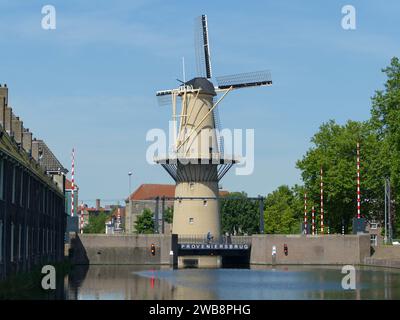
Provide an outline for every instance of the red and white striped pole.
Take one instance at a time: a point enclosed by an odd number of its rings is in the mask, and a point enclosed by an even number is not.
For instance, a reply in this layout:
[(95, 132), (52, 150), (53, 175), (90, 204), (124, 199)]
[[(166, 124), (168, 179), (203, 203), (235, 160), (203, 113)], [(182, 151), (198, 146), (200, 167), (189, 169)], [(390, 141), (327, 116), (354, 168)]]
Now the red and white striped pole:
[(315, 210), (313, 205), (312, 208), (312, 235), (315, 235)]
[(307, 234), (307, 192), (305, 192), (304, 197), (304, 233)]
[(72, 160), (71, 177), (71, 217), (75, 216), (74, 215), (74, 188), (75, 190), (74, 183), (74, 164), (75, 158), (74, 147), (72, 150)]
[(323, 204), (324, 206), (323, 195), (323, 170), (321, 166), (320, 173), (320, 216), (321, 222), (320, 220), (321, 228), (321, 234), (325, 233), (324, 232), (324, 209)]
[(361, 217), (361, 205), (360, 188), (360, 145), (361, 144), (357, 143), (357, 219), (360, 219)]
[(117, 218), (118, 226), (120, 229), (121, 221), (120, 208), (118, 208), (118, 213)]

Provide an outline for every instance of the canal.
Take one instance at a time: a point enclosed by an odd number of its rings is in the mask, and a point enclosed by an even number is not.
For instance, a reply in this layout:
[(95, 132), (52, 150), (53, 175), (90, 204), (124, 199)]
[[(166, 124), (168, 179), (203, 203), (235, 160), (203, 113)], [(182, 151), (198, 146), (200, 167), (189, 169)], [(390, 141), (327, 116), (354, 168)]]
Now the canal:
[(386, 299), (400, 299), (400, 270), (374, 267), (356, 267), (356, 290), (343, 290), (341, 284), (342, 280), (345, 275), (341, 273), (341, 266), (253, 266), (248, 269), (186, 269), (174, 270), (157, 266), (109, 266), (92, 265), (90, 266), (75, 266), (72, 271), (65, 279), (65, 298), (72, 300), (134, 300), (192, 299), (196, 300), (207, 299), (217, 300), (222, 299), (236, 299), (240, 300), (257, 299)]

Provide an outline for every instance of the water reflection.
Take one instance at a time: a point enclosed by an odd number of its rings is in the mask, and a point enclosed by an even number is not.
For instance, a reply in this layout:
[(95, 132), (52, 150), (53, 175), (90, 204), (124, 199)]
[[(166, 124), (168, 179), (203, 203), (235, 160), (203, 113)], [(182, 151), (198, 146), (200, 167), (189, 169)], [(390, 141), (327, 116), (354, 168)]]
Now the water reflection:
[(343, 276), (340, 266), (287, 266), (283, 267), (253, 266), (249, 269), (193, 269), (175, 270), (158, 266), (76, 266), (68, 278), (68, 288), (67, 299), (89, 300), (101, 299), (112, 300), (122, 299), (133, 300), (191, 299), (198, 300), (209, 299), (213, 300), (222, 299), (367, 299), (400, 299), (400, 270), (379, 268), (363, 267), (357, 268), (356, 276), (357, 280), (357, 290), (342, 290), (341, 283)]

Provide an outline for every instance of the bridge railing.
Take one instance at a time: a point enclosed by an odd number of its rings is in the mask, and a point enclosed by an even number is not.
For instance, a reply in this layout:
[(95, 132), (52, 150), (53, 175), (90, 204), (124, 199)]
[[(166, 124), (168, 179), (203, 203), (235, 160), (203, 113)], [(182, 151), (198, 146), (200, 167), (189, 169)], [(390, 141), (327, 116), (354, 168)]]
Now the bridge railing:
[(206, 234), (204, 235), (178, 235), (178, 243), (181, 244), (206, 244), (204, 243), (211, 244), (238, 244), (243, 245), (245, 244), (250, 245), (251, 243), (251, 236), (228, 236), (222, 235), (217, 237), (213, 236), (210, 237), (212, 238), (208, 238)]

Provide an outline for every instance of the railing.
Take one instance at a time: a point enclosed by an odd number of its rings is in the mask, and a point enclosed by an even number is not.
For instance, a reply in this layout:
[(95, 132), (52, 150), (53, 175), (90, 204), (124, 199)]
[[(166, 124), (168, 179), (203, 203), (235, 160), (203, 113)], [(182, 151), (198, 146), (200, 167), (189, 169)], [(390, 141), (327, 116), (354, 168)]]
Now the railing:
[(223, 235), (216, 237), (212, 236), (208, 238), (206, 234), (204, 235), (178, 235), (178, 243), (181, 244), (233, 244), (244, 245), (244, 244), (251, 245), (251, 236), (227, 236)]

